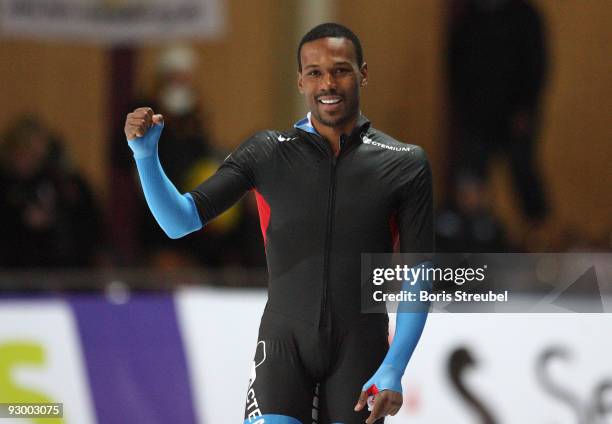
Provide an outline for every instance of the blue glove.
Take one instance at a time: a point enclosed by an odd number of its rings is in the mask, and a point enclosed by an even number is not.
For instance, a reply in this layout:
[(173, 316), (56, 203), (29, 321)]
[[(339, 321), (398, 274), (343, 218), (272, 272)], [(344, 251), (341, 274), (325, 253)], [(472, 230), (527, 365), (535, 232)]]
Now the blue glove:
[(157, 149), (159, 140), (164, 126), (163, 121), (159, 124), (153, 124), (145, 134), (144, 136), (136, 138), (132, 140), (128, 140), (128, 146), (132, 149), (135, 159), (145, 158), (157, 153)]
[(396, 368), (391, 364), (387, 364), (383, 362), (383, 363), (369, 380), (363, 386), (362, 391), (366, 391), (369, 395), (374, 395), (383, 390), (390, 390), (402, 393), (401, 379), (405, 370)]

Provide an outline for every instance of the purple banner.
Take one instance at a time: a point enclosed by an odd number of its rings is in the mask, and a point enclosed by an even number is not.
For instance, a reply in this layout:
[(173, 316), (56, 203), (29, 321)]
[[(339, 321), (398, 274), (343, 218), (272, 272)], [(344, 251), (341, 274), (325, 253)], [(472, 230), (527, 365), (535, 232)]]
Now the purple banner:
[(117, 304), (109, 302), (105, 297), (98, 294), (85, 294), (73, 295), (68, 298), (77, 321), (92, 394), (99, 423), (118, 423), (149, 424), (174, 422), (187, 424), (196, 422), (185, 355), (176, 317), (173, 295), (160, 293), (142, 294), (133, 294), (125, 303)]

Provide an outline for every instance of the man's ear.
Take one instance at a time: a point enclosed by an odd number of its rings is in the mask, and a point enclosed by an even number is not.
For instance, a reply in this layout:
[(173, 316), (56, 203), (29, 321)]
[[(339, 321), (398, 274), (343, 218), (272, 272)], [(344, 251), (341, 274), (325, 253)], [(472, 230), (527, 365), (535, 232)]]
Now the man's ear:
[(363, 89), (364, 88), (367, 86), (368, 82), (368, 71), (367, 64), (365, 61), (360, 68), (361, 77), (361, 81), (360, 85)]
[(298, 89), (301, 94), (304, 94), (304, 91), (302, 83), (302, 75), (300, 71), (298, 71), (297, 74), (297, 83)]

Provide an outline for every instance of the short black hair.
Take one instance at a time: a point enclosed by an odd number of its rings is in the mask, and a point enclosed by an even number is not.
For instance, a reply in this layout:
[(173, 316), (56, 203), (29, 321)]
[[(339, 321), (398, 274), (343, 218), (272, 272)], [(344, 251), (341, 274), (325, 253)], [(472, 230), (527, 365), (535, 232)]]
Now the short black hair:
[(363, 53), (360, 41), (356, 35), (348, 28), (338, 23), (328, 22), (316, 26), (306, 33), (300, 41), (297, 51), (298, 70), (301, 71), (302, 69), (300, 56), (302, 47), (305, 43), (319, 39), (328, 37), (337, 38), (346, 38), (352, 42), (355, 50), (357, 61), (359, 68), (363, 63)]

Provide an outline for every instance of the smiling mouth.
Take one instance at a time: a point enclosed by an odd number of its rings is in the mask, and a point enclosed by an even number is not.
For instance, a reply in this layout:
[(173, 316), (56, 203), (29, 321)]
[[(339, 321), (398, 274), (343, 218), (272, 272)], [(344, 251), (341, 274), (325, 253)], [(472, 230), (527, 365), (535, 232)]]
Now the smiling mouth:
[(318, 102), (325, 105), (332, 105), (340, 103), (342, 101), (342, 97), (338, 96), (321, 96), (317, 98)]

